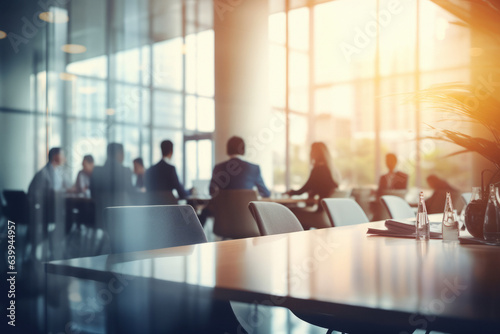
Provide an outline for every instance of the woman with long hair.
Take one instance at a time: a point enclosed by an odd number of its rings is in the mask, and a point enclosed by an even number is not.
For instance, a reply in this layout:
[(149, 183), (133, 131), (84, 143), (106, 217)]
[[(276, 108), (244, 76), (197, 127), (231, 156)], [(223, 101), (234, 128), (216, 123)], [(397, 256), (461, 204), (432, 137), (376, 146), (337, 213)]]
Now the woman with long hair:
[(289, 195), (299, 195), (306, 192), (309, 194), (309, 198), (313, 198), (317, 195), (321, 198), (330, 197), (338, 187), (339, 178), (338, 173), (333, 167), (331, 156), (326, 145), (322, 142), (315, 142), (311, 145), (310, 158), (312, 167), (310, 175), (305, 184), (299, 190), (291, 190), (286, 193)]

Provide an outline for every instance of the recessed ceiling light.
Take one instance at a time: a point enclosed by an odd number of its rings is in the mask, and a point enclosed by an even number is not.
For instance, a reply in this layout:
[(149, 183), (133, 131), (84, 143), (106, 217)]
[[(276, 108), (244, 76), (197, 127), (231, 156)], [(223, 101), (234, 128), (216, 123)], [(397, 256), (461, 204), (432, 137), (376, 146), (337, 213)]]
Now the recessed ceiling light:
[(64, 72), (61, 72), (59, 75), (60, 79), (66, 81), (74, 81), (78, 78), (77, 77), (76, 75)]
[(61, 50), (67, 53), (76, 54), (83, 53), (87, 50), (85, 46), (77, 44), (66, 44), (61, 47)]
[(110, 108), (106, 109), (106, 114), (110, 116), (114, 115), (115, 114), (115, 110), (113, 108)]
[(7, 33), (1, 30), (0, 31), (0, 39), (3, 39), (7, 37)]
[(51, 23), (65, 23), (69, 21), (69, 18), (67, 14), (63, 12), (59, 11), (56, 11), (52, 12), (43, 12), (39, 14), (39, 18), (44, 21)]

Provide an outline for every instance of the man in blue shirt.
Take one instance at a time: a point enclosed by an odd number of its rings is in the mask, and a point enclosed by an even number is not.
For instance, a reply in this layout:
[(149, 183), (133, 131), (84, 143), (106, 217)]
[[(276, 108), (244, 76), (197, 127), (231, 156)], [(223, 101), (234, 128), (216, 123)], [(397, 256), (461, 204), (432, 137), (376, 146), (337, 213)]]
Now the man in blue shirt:
[(213, 170), (212, 177), (209, 190), (212, 197), (216, 196), (219, 190), (240, 189), (252, 189), (256, 188), (262, 197), (270, 197), (270, 192), (264, 183), (259, 166), (245, 161), (241, 158), (245, 153), (245, 144), (242, 138), (234, 136), (227, 141), (227, 154), (229, 155), (230, 159), (216, 165)]
[[(209, 188), (209, 191), (212, 198), (216, 197), (220, 190), (237, 190), (246, 189), (251, 190), (256, 188), (261, 197), (270, 197), (270, 192), (264, 183), (259, 166), (245, 161), (241, 158), (245, 153), (245, 144), (242, 138), (234, 136), (227, 141), (227, 153), (230, 159), (216, 165), (213, 170)], [(211, 216), (213, 208), (212, 209), (210, 203), (201, 213), (199, 217), (201, 223), (204, 225), (208, 216)]]

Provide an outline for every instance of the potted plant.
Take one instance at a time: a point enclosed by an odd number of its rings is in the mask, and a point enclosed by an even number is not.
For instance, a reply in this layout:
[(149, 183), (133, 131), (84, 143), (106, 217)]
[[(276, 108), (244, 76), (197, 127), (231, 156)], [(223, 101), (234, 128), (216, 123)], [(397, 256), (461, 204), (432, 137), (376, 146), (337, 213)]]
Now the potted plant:
[[(478, 137), (467, 134), (455, 129), (447, 129), (428, 126), (435, 131), (435, 135), (428, 138), (454, 143), (463, 149), (448, 155), (450, 156), (468, 152), (476, 152), (494, 164), (496, 171), (490, 180), (490, 183), (500, 171), (500, 101), (490, 95), (479, 92), (475, 94), (471, 86), (458, 83), (451, 83), (434, 86), (420, 91), (412, 95), (412, 98), (419, 102), (429, 104), (432, 108), (450, 115), (450, 120), (454, 119), (463, 122), (469, 122), (479, 124), (485, 131), (486, 136)], [(467, 207), (465, 223), (470, 233), (475, 237), (482, 238), (482, 225), (486, 203), (486, 196), (483, 181), (480, 192)], [(481, 176), (483, 180), (484, 170)]]

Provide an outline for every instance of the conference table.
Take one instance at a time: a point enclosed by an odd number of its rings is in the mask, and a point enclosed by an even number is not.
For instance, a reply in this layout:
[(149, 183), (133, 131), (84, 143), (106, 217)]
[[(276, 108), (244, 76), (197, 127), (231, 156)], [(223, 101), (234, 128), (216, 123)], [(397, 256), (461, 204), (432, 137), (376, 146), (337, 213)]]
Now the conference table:
[[(297, 206), (300, 204), (304, 204), (306, 206), (311, 206), (317, 204), (318, 200), (305, 197), (293, 197), (283, 196), (281, 197), (276, 197), (260, 198), (259, 201), (272, 202), (292, 207)], [(210, 197), (197, 197), (195, 196), (187, 198), (186, 202), (194, 207), (207, 205), (211, 199)]]
[(413, 239), (375, 236), (366, 235), (367, 228), (383, 228), (384, 221), (364, 224), (209, 243), (148, 251), (55, 261), (46, 264), (46, 272), (53, 276), (62, 276), (108, 283), (117, 276), (144, 280), (154, 284), (156, 291), (176, 291), (188, 288), (199, 293), (206, 291), (215, 299), (236, 301), (288, 308), (295, 312), (306, 312), (310, 314), (328, 314), (355, 328), (368, 329), (387, 324), (397, 329), (431, 329), (449, 333), (498, 332), (500, 325), (500, 247), (479, 245), (467, 245), (439, 240), (417, 241)]

